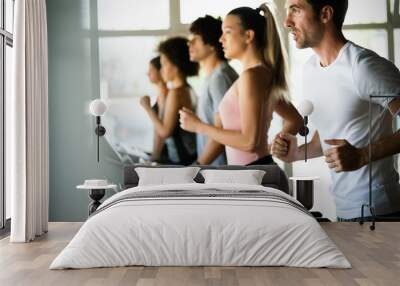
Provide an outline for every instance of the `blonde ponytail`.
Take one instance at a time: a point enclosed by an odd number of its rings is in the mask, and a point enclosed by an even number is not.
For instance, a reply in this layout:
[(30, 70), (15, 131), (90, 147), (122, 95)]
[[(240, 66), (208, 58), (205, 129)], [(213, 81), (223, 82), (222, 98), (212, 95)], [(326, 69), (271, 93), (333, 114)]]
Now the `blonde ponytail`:
[(288, 83), (288, 78), (287, 53), (278, 29), (276, 23), (274, 16), (271, 11), (269, 7), (264, 3), (258, 9), (263, 12), (265, 19), (265, 36), (264, 59), (268, 65), (272, 67), (274, 76), (273, 80), (272, 93), (276, 99), (280, 99), (289, 100)]

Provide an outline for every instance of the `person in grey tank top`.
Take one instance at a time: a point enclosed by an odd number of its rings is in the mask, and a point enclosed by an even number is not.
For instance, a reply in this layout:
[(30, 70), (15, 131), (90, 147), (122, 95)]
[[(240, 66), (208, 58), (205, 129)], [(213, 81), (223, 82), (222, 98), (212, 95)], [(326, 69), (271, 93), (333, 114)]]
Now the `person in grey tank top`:
[[(238, 77), (238, 75), (232, 67), (228, 64), (224, 54), (222, 46), (219, 40), (222, 34), (222, 21), (211, 16), (207, 15), (204, 17), (200, 17), (191, 24), (190, 30), (191, 34), (189, 42), (189, 51), (191, 61), (199, 63), (201, 70), (204, 74), (205, 78), (202, 84), (196, 112), (200, 119), (208, 124), (214, 124), (215, 116), (218, 111), (219, 104), (226, 92)], [(203, 134), (196, 134), (197, 150), (197, 163), (204, 165), (226, 165), (226, 157), (223, 145), (209, 138)]]

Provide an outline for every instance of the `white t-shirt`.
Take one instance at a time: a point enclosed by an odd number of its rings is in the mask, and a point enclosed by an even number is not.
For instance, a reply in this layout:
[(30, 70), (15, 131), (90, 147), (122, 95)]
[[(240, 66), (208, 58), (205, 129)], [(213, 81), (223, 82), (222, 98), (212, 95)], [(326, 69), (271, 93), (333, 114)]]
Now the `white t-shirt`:
[[(315, 55), (307, 62), (304, 68), (304, 97), (314, 103), (314, 110), (309, 119), (319, 132), (322, 149), (326, 150), (333, 147), (323, 143), (327, 139), (344, 139), (357, 148), (368, 146), (369, 140), (369, 95), (383, 95), (400, 96), (400, 73), (394, 64), (371, 51), (358, 46), (351, 42), (347, 42), (340, 52), (336, 60), (327, 67), (321, 67), (319, 57)], [(365, 166), (357, 171), (337, 173), (331, 170), (332, 182), (331, 190), (335, 198), (338, 218), (355, 218), (361, 216), (361, 204), (369, 202), (369, 166)], [(387, 214), (400, 211), (400, 192), (399, 177), (394, 167), (394, 157), (390, 157), (374, 162), (372, 170), (373, 202), (377, 214)], [(374, 98), (372, 106), (372, 126), (373, 142), (392, 134), (392, 116), (388, 109), (388, 103), (394, 98)], [(365, 209), (365, 215), (370, 215), (369, 210)]]

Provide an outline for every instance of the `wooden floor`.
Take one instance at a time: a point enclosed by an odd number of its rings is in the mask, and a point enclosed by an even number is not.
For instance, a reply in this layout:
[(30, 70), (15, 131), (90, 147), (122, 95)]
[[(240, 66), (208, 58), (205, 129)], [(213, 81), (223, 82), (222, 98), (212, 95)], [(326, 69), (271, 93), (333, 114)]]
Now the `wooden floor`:
[(10, 244), (8, 237), (0, 241), (0, 286), (35, 285), (66, 285), (70, 286), (81, 285), (131, 285), (142, 286), (165, 285), (169, 286), (190, 285), (225, 285), (230, 286), (239, 285), (243, 286), (280, 285), (347, 285), (380, 285), (385, 286), (400, 285), (400, 223), (378, 223), (375, 231), (370, 231), (367, 225), (361, 226), (355, 223), (322, 223), (323, 227), (332, 239), (344, 253), (352, 264), (353, 268), (348, 270), (330, 269), (311, 269), (280, 267), (132, 267), (77, 270), (48, 270), (49, 264), (79, 229), (82, 223), (50, 223), (49, 233), (43, 237), (31, 243), (25, 244)]

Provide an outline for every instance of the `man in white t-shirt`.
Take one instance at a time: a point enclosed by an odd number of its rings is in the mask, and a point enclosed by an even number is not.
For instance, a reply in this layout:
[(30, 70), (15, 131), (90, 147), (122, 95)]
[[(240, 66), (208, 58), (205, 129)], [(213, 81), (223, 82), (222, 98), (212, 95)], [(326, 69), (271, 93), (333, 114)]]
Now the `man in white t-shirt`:
[[(308, 147), (308, 153), (311, 158), (323, 156), (331, 171), (332, 181), (332, 192), (335, 198), (338, 221), (359, 220), (361, 213), (361, 205), (368, 203), (369, 179), (368, 159), (369, 139), (369, 96), (394, 96), (394, 98), (373, 98), (372, 102), (372, 158), (373, 162), (372, 175), (372, 184), (373, 204), (377, 215), (400, 217), (400, 193), (399, 176), (395, 168), (394, 155), (400, 152), (400, 131), (393, 132), (392, 127), (393, 118), (399, 115), (400, 105), (400, 73), (394, 64), (371, 51), (346, 40), (342, 32), (342, 28), (348, 5), (348, 0), (287, 0), (288, 11), (285, 26), (289, 28), (298, 48), (312, 48), (316, 54), (304, 66), (304, 98), (310, 100), (314, 105), (314, 111), (309, 118), (316, 130)], [(279, 134), (272, 143), (272, 154), (287, 162), (292, 162), (304, 158), (304, 145), (298, 148), (296, 137), (286, 134)], [(366, 208), (366, 216), (371, 215)]]

